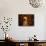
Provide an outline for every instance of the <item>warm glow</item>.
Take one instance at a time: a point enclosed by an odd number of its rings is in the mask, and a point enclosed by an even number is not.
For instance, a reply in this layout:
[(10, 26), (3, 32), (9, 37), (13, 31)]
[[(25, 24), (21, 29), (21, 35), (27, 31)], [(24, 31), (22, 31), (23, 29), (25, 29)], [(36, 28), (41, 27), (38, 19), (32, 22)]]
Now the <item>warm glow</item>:
[(28, 18), (26, 16), (22, 18), (24, 19), (23, 24), (25, 26), (29, 25), (28, 24), (28, 20), (27, 22)]

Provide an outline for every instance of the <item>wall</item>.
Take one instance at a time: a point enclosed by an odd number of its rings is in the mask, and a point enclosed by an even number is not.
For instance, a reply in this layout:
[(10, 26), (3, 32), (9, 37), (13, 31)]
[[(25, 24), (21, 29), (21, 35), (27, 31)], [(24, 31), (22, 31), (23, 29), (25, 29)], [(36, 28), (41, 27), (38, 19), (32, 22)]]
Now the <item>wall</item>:
[[(43, 7), (35, 8), (34, 8), (30, 5), (28, 0), (0, 0), (0, 20), (2, 16), (3, 18), (4, 16), (8, 17), (12, 17), (13, 19), (12, 25), (10, 29), (10, 31), (8, 31), (9, 36), (13, 38), (13, 39), (20, 40), (28, 40), (30, 38), (28, 37), (32, 37), (35, 33), (37, 35), (37, 39), (42, 40), (46, 40), (45, 35), (45, 20), (44, 22), (45, 18), (46, 12), (45, 14), (46, 10), (46, 5), (43, 4)], [(35, 18), (35, 26), (27, 27), (19, 27), (18, 24), (18, 14), (34, 14)], [(4, 37), (2, 37), (4, 33), (2, 32), (4, 31), (0, 31), (0, 36), (1, 34), (0, 39), (4, 39)], [(2, 33), (3, 33), (3, 34), (2, 35)]]

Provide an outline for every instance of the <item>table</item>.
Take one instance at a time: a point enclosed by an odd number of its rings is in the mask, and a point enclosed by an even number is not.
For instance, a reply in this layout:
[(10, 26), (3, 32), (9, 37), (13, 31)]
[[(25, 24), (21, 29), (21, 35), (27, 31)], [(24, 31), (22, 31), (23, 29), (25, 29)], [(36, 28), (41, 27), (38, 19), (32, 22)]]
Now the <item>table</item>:
[(7, 43), (12, 44), (17, 46), (21, 46), (21, 45), (22, 43), (23, 45), (22, 46), (40, 46), (41, 45), (42, 46), (42, 45), (45, 46), (46, 46), (46, 40), (43, 40), (35, 41), (23, 40), (7, 40)]

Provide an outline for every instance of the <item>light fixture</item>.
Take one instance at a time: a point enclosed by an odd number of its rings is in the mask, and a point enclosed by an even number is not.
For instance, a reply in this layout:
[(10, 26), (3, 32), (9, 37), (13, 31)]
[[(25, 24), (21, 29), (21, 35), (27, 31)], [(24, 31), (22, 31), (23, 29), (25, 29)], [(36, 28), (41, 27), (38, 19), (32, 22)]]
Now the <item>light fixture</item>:
[(43, 4), (43, 0), (29, 0), (30, 5), (34, 8), (38, 8), (39, 7)]

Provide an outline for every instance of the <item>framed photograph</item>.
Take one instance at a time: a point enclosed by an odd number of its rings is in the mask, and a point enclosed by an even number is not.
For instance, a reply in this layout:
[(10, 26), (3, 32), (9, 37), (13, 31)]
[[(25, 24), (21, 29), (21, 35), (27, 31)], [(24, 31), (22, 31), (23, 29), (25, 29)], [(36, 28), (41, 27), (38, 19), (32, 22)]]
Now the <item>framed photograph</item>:
[(18, 14), (18, 25), (21, 26), (34, 26), (34, 14)]

